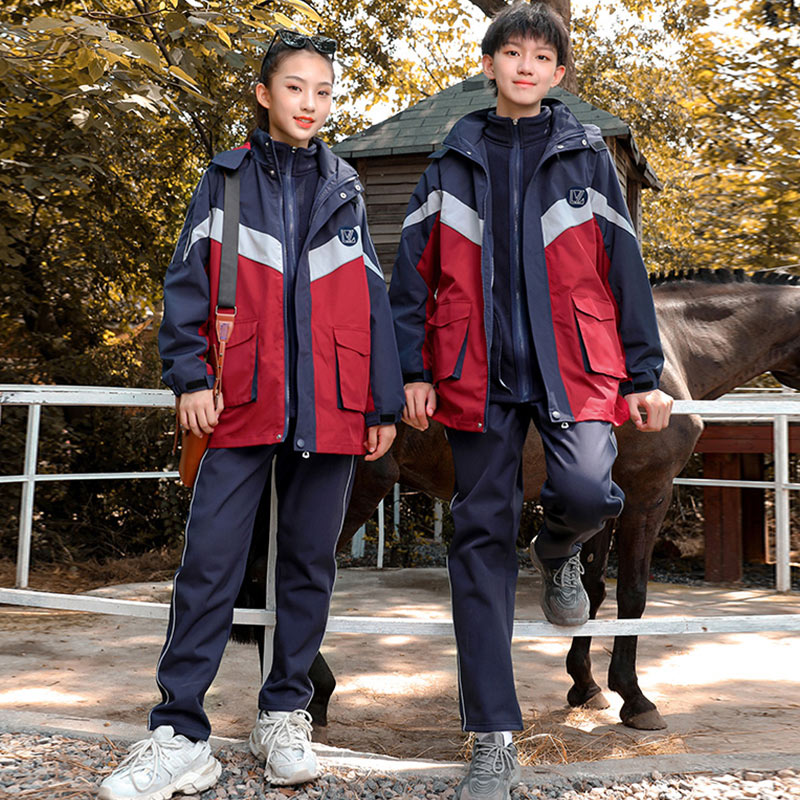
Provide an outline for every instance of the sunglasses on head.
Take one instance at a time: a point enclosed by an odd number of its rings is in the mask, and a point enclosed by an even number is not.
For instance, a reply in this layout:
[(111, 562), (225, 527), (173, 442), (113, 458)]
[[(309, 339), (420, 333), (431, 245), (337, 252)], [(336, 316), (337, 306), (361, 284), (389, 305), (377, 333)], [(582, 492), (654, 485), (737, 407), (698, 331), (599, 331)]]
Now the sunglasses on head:
[(294, 49), (302, 49), (309, 43), (320, 53), (327, 56), (332, 56), (336, 51), (337, 47), (337, 43), (335, 39), (321, 35), (307, 35), (293, 30), (278, 28), (275, 32), (262, 61), (262, 72), (265, 63), (277, 39), (287, 46)]

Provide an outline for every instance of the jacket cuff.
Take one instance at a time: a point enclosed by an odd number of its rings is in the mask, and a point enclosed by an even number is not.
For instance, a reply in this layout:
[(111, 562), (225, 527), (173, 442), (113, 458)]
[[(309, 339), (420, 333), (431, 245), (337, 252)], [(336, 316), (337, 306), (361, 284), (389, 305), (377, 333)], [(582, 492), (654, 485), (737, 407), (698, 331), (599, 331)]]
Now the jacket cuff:
[(403, 373), (403, 383), (420, 382), (433, 383), (432, 371), (428, 370), (424, 370), (421, 372)]
[(215, 377), (212, 373), (208, 375), (187, 381), (180, 381), (174, 376), (170, 379), (164, 381), (174, 393), (177, 397), (185, 393), (190, 393), (213, 388), (215, 381)]
[(619, 391), (621, 395), (625, 396), (632, 393), (646, 392), (658, 389), (659, 383), (657, 379), (646, 375), (638, 376), (631, 380), (622, 381), (619, 386)]
[(381, 413), (377, 411), (365, 413), (365, 421), (366, 427), (372, 427), (378, 425), (388, 425), (398, 423), (401, 419), (402, 412), (392, 413)]

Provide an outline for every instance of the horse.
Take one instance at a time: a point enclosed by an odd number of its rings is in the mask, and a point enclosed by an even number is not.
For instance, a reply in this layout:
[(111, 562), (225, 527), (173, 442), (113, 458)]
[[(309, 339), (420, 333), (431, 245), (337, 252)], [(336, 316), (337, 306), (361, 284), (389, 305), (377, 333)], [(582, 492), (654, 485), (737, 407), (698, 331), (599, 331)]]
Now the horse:
[[(701, 269), (651, 277), (665, 360), (660, 387), (676, 399), (713, 400), (767, 371), (784, 385), (800, 390), (800, 277), (785, 273)], [(654, 544), (671, 500), (673, 480), (684, 468), (704, 427), (699, 416), (674, 415), (668, 428), (658, 433), (641, 433), (629, 422), (616, 430), (619, 452), (612, 476), (626, 494), (623, 513), (582, 546), (583, 581), (590, 598), (592, 620), (606, 596), (605, 576), (612, 535), (616, 535), (618, 558), (617, 598), (618, 618), (639, 619), (645, 610), (649, 568)], [(452, 496), (454, 477), (451, 453), (442, 426), (434, 421), (424, 433), (402, 424), (391, 450), (377, 462), (360, 461), (338, 548), (343, 548), (397, 481), (445, 501)], [(640, 690), (636, 673), (637, 636), (615, 637), (607, 687), (622, 696), (621, 721), (628, 727), (645, 730), (665, 729), (666, 723), (656, 707)], [(606, 708), (609, 704), (592, 674), (589, 637), (574, 637), (565, 664), (573, 683), (566, 696), (570, 707)], [(532, 428), (526, 441), (523, 457), (525, 500), (536, 500), (545, 478), (544, 456), (538, 435)], [(319, 654), (310, 675), (316, 691), (310, 709), (319, 735), (325, 728), (327, 703), (336, 681)], [(262, 545), (254, 544), (249, 575), (264, 574), (256, 550)], [(251, 578), (263, 603), (263, 577)]]

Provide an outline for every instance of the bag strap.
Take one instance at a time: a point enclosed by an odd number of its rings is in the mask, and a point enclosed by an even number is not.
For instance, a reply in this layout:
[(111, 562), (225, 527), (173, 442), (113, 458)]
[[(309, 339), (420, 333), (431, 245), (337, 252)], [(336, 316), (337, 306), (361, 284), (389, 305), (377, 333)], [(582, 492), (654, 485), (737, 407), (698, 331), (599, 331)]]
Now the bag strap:
[[(215, 400), (221, 394), (225, 351), (233, 331), (236, 314), (236, 291), (238, 264), (238, 243), (240, 208), (240, 172), (226, 170), (224, 176), (224, 201), (218, 300), (215, 312), (215, 326), (219, 347), (216, 353), (216, 368), (215, 383), (213, 388)], [(176, 420), (175, 439), (173, 446), (173, 455), (177, 449), (179, 427)], [(176, 400), (176, 417), (179, 412), (180, 396)]]
[(240, 174), (238, 170), (230, 172), (226, 170), (224, 176), (225, 181), (222, 237), (220, 270), (217, 309), (236, 309), (236, 293), (238, 258), (239, 217), (240, 199)]
[(225, 185), (219, 282), (217, 306), (215, 310), (215, 325), (219, 347), (216, 357), (217, 369), (214, 389), (215, 399), (221, 393), (225, 351), (233, 331), (236, 314), (236, 293), (238, 262), (238, 250), (240, 206), (240, 174), (238, 170), (226, 171), (224, 177)]

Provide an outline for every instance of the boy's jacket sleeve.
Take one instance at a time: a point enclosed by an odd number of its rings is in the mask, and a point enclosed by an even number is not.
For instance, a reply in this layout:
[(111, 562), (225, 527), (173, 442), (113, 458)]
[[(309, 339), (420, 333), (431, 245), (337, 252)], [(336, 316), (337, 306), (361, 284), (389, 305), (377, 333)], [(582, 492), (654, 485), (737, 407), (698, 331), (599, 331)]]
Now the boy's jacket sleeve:
[(432, 305), (440, 274), (439, 231), (442, 194), (439, 184), (439, 160), (430, 164), (422, 176), (409, 202), (403, 226), (399, 249), (393, 271), (389, 294), (404, 381), (432, 381), (429, 358), (425, 351), (426, 322), (428, 306)]
[(608, 282), (617, 304), (619, 312), (618, 327), (625, 354), (626, 370), (630, 379), (620, 384), (620, 392), (624, 395), (634, 392), (647, 391), (658, 388), (663, 362), (663, 356), (650, 283), (612, 159), (606, 149), (600, 155), (590, 194), (595, 216), (602, 233), (604, 246), (609, 260)]
[(363, 199), (359, 204), (360, 225), (363, 238), (362, 245), (370, 302), (371, 354), (370, 363), (370, 381), (371, 407), (367, 410), (365, 421), (366, 427), (399, 422), (405, 402), (402, 379), (385, 280), (368, 229)]
[(209, 346), (208, 329), (210, 293), (207, 269), (210, 247), (210, 216), (211, 204), (209, 173), (205, 173), (194, 192), (180, 236), (165, 277), (163, 316), (158, 339), (162, 365), (162, 379), (176, 395), (214, 387), (213, 369), (206, 359)]

